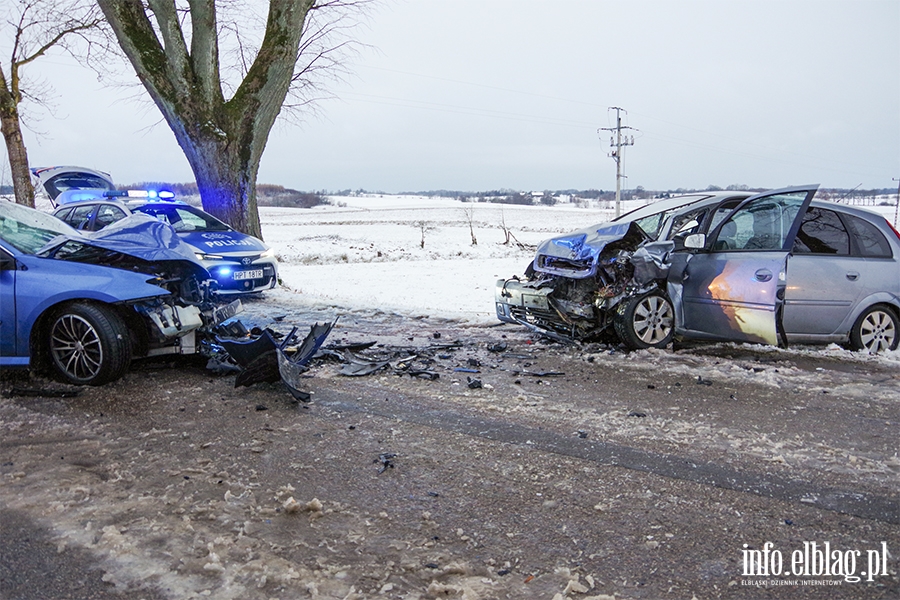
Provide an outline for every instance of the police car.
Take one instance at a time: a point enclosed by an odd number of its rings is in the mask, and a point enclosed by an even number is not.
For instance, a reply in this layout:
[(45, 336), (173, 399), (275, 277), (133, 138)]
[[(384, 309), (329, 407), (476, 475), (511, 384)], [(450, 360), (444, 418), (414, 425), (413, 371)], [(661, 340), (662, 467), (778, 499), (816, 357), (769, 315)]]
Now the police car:
[[(104, 190), (100, 181), (95, 181), (89, 190), (72, 186), (60, 191), (51, 199), (57, 207), (53, 214), (76, 229), (83, 231), (98, 231), (132, 214), (144, 213), (170, 225), (182, 240), (192, 247), (196, 256), (218, 283), (218, 294), (242, 294), (262, 292), (277, 285), (278, 269), (274, 251), (259, 239), (239, 232), (202, 210), (174, 198), (174, 194), (165, 191), (139, 190), (120, 191), (113, 189), (111, 179), (106, 175), (109, 186)], [(67, 176), (70, 180), (74, 177), (70, 171)]]

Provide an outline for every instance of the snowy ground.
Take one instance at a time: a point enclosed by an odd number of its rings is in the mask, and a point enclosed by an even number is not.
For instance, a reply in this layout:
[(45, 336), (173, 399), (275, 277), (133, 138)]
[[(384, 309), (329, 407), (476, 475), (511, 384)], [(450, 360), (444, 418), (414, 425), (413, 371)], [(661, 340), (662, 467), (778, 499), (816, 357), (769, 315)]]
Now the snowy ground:
[[(611, 211), (603, 209), (583, 209), (568, 205), (558, 207), (501, 205), (407, 196), (334, 197), (333, 202), (343, 204), (306, 209), (262, 208), (261, 217), (265, 240), (276, 249), (284, 288), (301, 294), (306, 303), (366, 310), (373, 309), (415, 316), (429, 315), (483, 325), (494, 321), (493, 292), (495, 279), (521, 273), (533, 256), (533, 247), (545, 238), (609, 219)], [(524, 249), (514, 242), (504, 244), (503, 223)], [(473, 245), (466, 211), (470, 211), (477, 245)]]

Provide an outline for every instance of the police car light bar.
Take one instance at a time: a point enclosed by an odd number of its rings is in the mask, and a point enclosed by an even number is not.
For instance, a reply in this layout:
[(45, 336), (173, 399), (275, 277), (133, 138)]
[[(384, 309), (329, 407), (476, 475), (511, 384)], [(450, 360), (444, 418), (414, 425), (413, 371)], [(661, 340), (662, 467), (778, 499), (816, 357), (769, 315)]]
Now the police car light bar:
[(146, 198), (154, 199), (158, 198), (164, 200), (173, 199), (175, 195), (172, 191), (139, 190), (119, 190), (115, 191), (106, 191), (103, 196), (110, 197)]

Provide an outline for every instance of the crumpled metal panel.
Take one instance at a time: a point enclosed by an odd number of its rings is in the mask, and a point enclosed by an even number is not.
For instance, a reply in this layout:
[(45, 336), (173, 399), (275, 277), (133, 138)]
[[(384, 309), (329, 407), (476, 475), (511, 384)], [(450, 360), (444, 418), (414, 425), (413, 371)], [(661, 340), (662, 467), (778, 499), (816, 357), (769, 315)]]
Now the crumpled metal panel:
[(97, 232), (85, 233), (84, 237), (90, 244), (105, 249), (119, 252), (149, 261), (187, 260), (203, 268), (192, 248), (180, 238), (171, 226), (147, 215), (135, 214), (114, 223)]
[[(565, 277), (581, 279), (595, 276), (597, 269), (598, 257), (609, 246), (617, 242), (624, 242), (623, 247), (632, 250), (649, 238), (635, 222), (603, 224), (544, 241), (538, 247), (534, 264), (535, 270)], [(553, 262), (559, 262), (561, 266), (554, 266)]]
[(651, 242), (637, 249), (631, 256), (631, 262), (634, 268), (633, 280), (637, 285), (642, 286), (646, 285), (652, 281), (665, 279), (669, 270), (669, 255), (674, 249), (675, 245), (674, 241)]

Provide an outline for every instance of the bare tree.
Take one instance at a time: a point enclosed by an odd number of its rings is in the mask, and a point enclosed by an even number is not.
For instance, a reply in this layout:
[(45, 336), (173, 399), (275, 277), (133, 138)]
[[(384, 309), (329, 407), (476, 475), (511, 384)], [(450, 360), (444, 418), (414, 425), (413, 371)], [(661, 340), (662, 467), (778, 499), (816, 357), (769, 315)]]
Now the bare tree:
[(349, 21), (345, 18), (370, 0), (269, 0), (267, 15), (256, 13), (259, 3), (219, 0), (97, 0), (140, 80), (175, 135), (195, 175), (204, 209), (245, 233), (261, 237), (256, 195), (258, 167), (269, 135), (283, 108), (309, 107), (324, 77), (335, 76), (342, 50), (352, 42), (342, 40)]
[(474, 232), (474, 206), (467, 206), (462, 208), (467, 222), (469, 226), (471, 239), (471, 245), (477, 245), (477, 239)]
[(412, 223), (412, 225), (420, 230), (421, 237), (420, 242), (420, 248), (425, 249), (426, 233), (433, 231), (436, 228), (429, 222), (424, 220), (420, 220)]
[(68, 53), (85, 64), (90, 65), (100, 49), (104, 53), (108, 51), (104, 34), (102, 13), (92, 0), (16, 0), (5, 16), (4, 30), (12, 31), (12, 48), (8, 61), (8, 74), (0, 64), (0, 124), (7, 151), (16, 202), (34, 207), (34, 191), (31, 181), (27, 151), (22, 134), (22, 113), (19, 106), (27, 100), (42, 104), (41, 94), (34, 91), (36, 86), (23, 84), (22, 68), (54, 49)]

